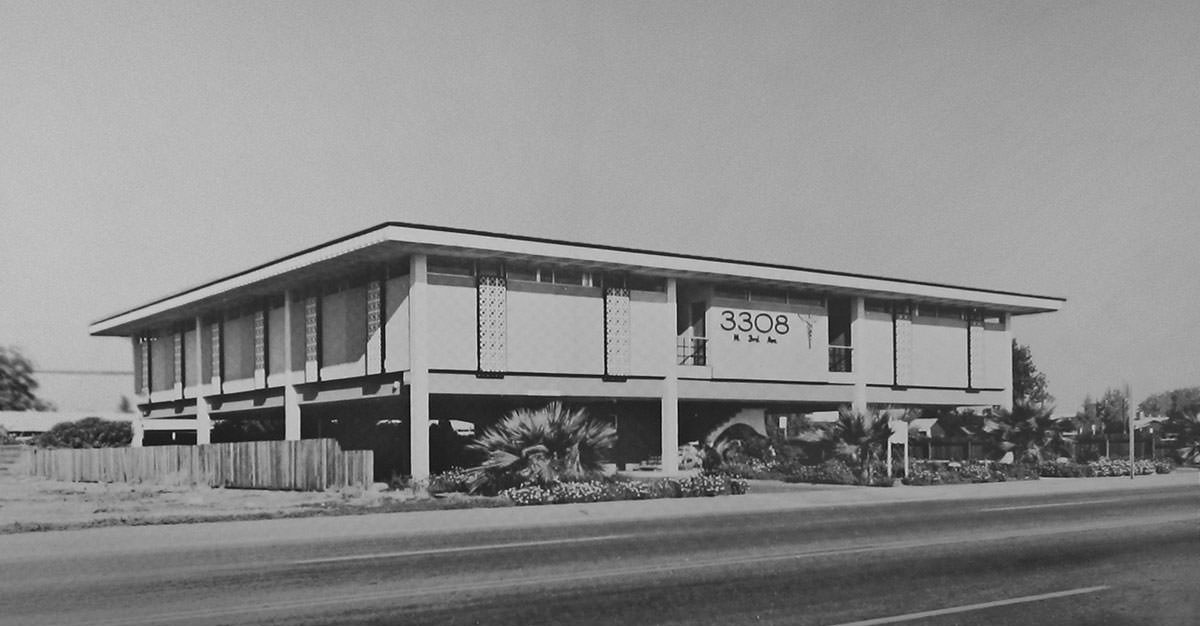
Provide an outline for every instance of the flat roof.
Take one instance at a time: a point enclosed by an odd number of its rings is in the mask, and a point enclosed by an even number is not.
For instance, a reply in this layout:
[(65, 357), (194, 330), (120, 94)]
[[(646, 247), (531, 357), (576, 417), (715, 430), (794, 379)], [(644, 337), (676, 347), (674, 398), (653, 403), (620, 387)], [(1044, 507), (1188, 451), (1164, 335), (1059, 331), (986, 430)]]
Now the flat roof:
[(824, 270), (767, 262), (742, 260), (512, 234), (491, 233), (478, 230), (392, 221), (373, 226), (97, 320), (89, 328), (91, 335), (129, 335), (131, 325), (152, 320), (174, 309), (189, 308), (219, 300), (222, 296), (289, 275), (299, 279), (314, 267), (348, 261), (368, 264), (400, 259), (414, 253), (557, 260), (587, 264), (604, 269), (649, 270), (660, 275), (701, 279), (747, 279), (758, 282), (787, 284), (876, 297), (959, 303), (1020, 314), (1056, 311), (1065, 302), (1064, 298), (832, 270)]

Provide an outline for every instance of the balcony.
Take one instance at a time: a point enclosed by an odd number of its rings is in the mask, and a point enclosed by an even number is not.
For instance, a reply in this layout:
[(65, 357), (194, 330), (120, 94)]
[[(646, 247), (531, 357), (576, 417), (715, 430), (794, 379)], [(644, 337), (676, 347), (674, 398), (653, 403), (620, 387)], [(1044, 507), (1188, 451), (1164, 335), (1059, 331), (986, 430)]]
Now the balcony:
[(853, 361), (852, 356), (853, 348), (849, 346), (838, 346), (832, 345), (828, 347), (828, 368), (830, 372), (841, 373), (848, 373), (853, 372)]
[(707, 366), (707, 338), (703, 337), (683, 337), (678, 339), (677, 344), (677, 362), (680, 365), (699, 366)]

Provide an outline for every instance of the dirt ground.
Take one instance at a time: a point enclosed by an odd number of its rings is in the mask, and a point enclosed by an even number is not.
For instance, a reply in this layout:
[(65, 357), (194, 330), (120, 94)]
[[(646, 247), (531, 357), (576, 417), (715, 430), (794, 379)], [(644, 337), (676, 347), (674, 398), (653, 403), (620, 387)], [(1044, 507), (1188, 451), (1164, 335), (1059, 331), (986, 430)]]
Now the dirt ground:
[(70, 483), (10, 475), (0, 477), (0, 533), (24, 532), (115, 525), (131, 525), (348, 514), (496, 505), (492, 503), (457, 501), (453, 499), (431, 499), (408, 490), (352, 490), (324, 492), (296, 492), (216, 488), (177, 485)]

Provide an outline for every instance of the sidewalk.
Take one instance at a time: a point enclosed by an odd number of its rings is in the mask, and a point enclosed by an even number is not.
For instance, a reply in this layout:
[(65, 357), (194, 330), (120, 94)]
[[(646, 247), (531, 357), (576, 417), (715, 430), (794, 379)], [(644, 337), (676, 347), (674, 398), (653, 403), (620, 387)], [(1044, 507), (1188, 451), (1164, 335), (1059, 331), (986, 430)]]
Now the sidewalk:
[[(104, 554), (108, 538), (136, 537), (136, 544), (145, 551), (209, 540), (224, 547), (270, 543), (304, 542), (323, 536), (366, 539), (386, 537), (617, 522), (645, 521), (684, 517), (795, 510), (905, 502), (990, 499), (1021, 496), (1116, 492), (1132, 489), (1148, 489), (1191, 485), (1200, 490), (1200, 472), (1190, 467), (1169, 474), (1123, 478), (1045, 478), (1033, 481), (913, 487), (872, 488), (820, 485), (785, 485), (752, 481), (750, 493), (742, 496), (591, 503), (484, 509), (469, 509), (206, 523), (166, 526), (117, 527), (0, 535), (0, 560), (16, 559), (35, 554), (48, 540), (71, 553)], [(755, 487), (773, 489), (768, 493), (754, 493)], [(126, 540), (111, 543), (129, 545)]]

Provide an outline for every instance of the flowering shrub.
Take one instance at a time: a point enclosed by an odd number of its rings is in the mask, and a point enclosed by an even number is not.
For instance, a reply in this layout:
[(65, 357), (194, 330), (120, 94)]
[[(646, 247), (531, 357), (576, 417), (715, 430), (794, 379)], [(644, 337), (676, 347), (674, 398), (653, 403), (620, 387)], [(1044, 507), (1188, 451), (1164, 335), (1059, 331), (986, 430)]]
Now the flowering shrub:
[(819, 465), (795, 466), (789, 476), (785, 477), (785, 482), (794, 483), (807, 483), (851, 485), (859, 484), (854, 472), (843, 460), (833, 459)]
[(442, 473), (434, 475), (429, 478), (428, 491), (431, 496), (441, 493), (468, 493), (475, 475), (473, 471), (467, 469), (455, 467)]
[(932, 461), (913, 461), (908, 475), (902, 480), (906, 485), (923, 485), (1004, 482), (1011, 480), (1020, 480), (1035, 479), (1039, 476), (1034, 468), (1021, 464), (1002, 464), (991, 461), (974, 461), (943, 463)]
[(530, 483), (501, 491), (500, 495), (509, 499), (519, 506), (545, 504), (579, 503), (660, 498), (711, 496), (726, 494), (739, 495), (747, 492), (747, 483), (743, 480), (719, 474), (703, 474), (682, 479), (662, 479), (649, 483), (638, 481), (600, 481), (560, 482), (544, 485)]
[[(1111, 477), (1128, 476), (1130, 472), (1130, 462), (1126, 459), (1111, 459), (1104, 456), (1099, 459), (1085, 464), (1070, 462), (1046, 462), (1039, 465), (1039, 474), (1044, 477)], [(1136, 460), (1133, 465), (1135, 475), (1148, 475), (1156, 473), (1166, 473), (1171, 470), (1167, 467), (1162, 468), (1166, 471), (1161, 471), (1159, 462), (1147, 460)]]
[(1175, 464), (1173, 460), (1169, 458), (1156, 458), (1153, 463), (1156, 474), (1167, 474), (1172, 472), (1175, 467)]

